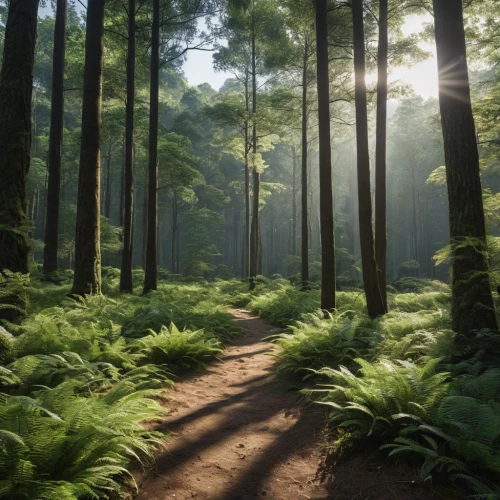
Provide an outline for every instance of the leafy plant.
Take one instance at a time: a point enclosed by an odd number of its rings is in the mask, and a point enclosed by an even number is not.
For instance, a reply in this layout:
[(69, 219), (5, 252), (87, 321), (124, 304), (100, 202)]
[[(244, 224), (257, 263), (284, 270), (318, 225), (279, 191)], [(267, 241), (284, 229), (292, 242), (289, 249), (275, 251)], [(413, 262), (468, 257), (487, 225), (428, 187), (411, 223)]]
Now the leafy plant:
[(345, 313), (331, 316), (325, 320), (323, 312), (303, 314), (303, 320), (290, 327), (289, 331), (272, 337), (273, 342), (278, 345), (280, 362), (278, 370), (285, 373), (306, 375), (311, 369), (316, 369), (326, 366), (338, 367), (342, 364), (352, 364), (352, 360), (362, 355), (369, 358), (380, 338), (378, 333), (373, 327), (373, 322), (364, 316), (358, 315), (353, 318), (351, 313)]
[(440, 359), (432, 359), (423, 366), (419, 366), (407, 361), (394, 361), (382, 360), (372, 363), (357, 357), (356, 362), (360, 367), (359, 377), (343, 366), (339, 369), (323, 368), (315, 373), (331, 380), (330, 384), (321, 384), (321, 389), (308, 390), (306, 393), (318, 398), (320, 403), (333, 408), (330, 418), (334, 425), (346, 429), (355, 438), (374, 436), (379, 438), (388, 434), (397, 436), (400, 426), (400, 415), (412, 414), (421, 419), (432, 419), (438, 406), (446, 395), (449, 387), (449, 374), (435, 371)]
[(139, 353), (145, 362), (160, 365), (165, 365), (170, 369), (174, 371), (185, 369), (192, 369), (204, 366), (205, 363), (223, 350), (218, 342), (210, 339), (206, 339), (203, 330), (193, 332), (187, 331), (179, 331), (172, 322), (168, 327), (162, 326), (159, 333), (150, 330), (150, 335), (146, 336), (129, 346), (130, 351)]
[(143, 461), (152, 457), (152, 452), (161, 445), (162, 435), (157, 432), (145, 430), (140, 422), (151, 421), (161, 417), (165, 410), (149, 397), (153, 393), (146, 391), (137, 391), (135, 385), (128, 380), (115, 385), (105, 396), (94, 396), (86, 398), (78, 396), (83, 386), (82, 382), (71, 380), (63, 383), (52, 389), (43, 389), (37, 393), (36, 397), (0, 395), (0, 498), (59, 498), (70, 499), (93, 498), (109, 498), (114, 493), (119, 493), (124, 479), (133, 480), (126, 468), (131, 460)]

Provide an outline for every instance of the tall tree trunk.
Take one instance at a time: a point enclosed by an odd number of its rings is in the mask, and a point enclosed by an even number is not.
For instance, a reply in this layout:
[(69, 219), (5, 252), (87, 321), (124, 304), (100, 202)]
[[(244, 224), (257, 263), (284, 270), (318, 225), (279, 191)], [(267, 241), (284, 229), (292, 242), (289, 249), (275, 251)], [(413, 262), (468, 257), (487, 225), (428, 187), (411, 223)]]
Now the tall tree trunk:
[[(5, 29), (4, 48), (0, 81), (0, 225), (4, 227), (0, 231), (0, 271), (8, 270), (17, 273), (28, 274), (28, 254), (29, 250), (27, 235), (17, 232), (20, 228), (24, 229), (27, 224), (27, 214), (25, 185), (30, 162), (31, 134), (31, 111), (34, 57), (36, 38), (38, 0), (11, 0)], [(16, 321), (22, 317), (21, 311), (16, 309), (0, 309), (0, 318)], [(8, 299), (12, 304), (24, 308), (28, 296), (24, 291)], [(0, 357), (2, 349), (0, 344)]]
[(386, 154), (387, 132), (388, 62), (388, 0), (380, 0), (379, 9), (379, 29), (378, 62), (377, 104), (376, 121), (376, 155), (375, 192), (375, 250), (378, 281), (385, 312), (387, 312), (387, 293), (386, 289), (387, 269), (386, 259), (387, 245), (386, 198)]
[(177, 217), (177, 234), (178, 232), (176, 239), (176, 268), (175, 270), (176, 274), (180, 274), (180, 235), (179, 228), (180, 226), (178, 222), (178, 214)]
[(497, 330), (497, 325), (489, 278), (489, 271), (486, 253), (487, 248), (481, 184), (479, 172), (479, 161), (471, 103), (462, 8), (462, 0), (434, 0), (435, 37), (436, 41), (439, 76), (439, 97), (444, 145), (449, 207), (450, 236), (453, 247), (452, 274), (452, 328), (462, 335), (469, 335), (471, 331), (486, 328)]
[(158, 160), (157, 162), (158, 148), (159, 94), (159, 24), (160, 0), (153, 0), (153, 13), (151, 55), (150, 109), (149, 138), (148, 205), (148, 223), (147, 234), (146, 267), (144, 287), (144, 293), (157, 289), (157, 227), (158, 219), (157, 214), (158, 200)]
[(257, 274), (258, 258), (258, 245), (259, 241), (258, 232), (259, 220), (258, 216), (259, 212), (260, 180), (260, 175), (255, 168), (252, 173), (253, 183), (253, 201), (251, 231), (250, 265), (250, 276), (254, 278)]
[(307, 76), (309, 51), (308, 43), (306, 42), (304, 50), (302, 84), (302, 145), (301, 168), (301, 269), (302, 287), (305, 289), (309, 288), (309, 245), (308, 222), (308, 132), (307, 134), (308, 118), (307, 100), (308, 80)]
[(418, 231), (417, 224), (417, 200), (415, 180), (415, 165), (412, 165), (411, 172), (411, 179), (412, 211), (412, 225), (411, 236), (412, 248), (411, 259), (417, 261), (419, 260), (418, 251), (418, 242), (417, 235)]
[[(40, 200), (40, 205), (41, 205), (38, 217), (38, 221), (37, 226), (39, 227), (39, 231), (40, 239), (44, 238), (46, 230), (46, 220), (47, 202), (47, 198), (48, 192), (47, 194), (48, 184), (48, 163), (45, 173), (45, 177), (42, 192), (42, 196)], [(60, 195), (62, 201), (62, 192), (61, 190)], [(42, 260), (43, 258), (43, 252), (42, 254)]]
[(144, 180), (143, 189), (143, 201), (142, 226), (143, 224), (142, 231), (142, 266), (145, 271), (146, 268), (146, 260), (147, 238), (148, 216), (148, 181), (147, 183), (148, 176), (148, 172), (146, 171)]
[(102, 0), (88, 0), (85, 52), (85, 64), (83, 85), (82, 124), (79, 178), (76, 224), (75, 251), (75, 272), (72, 293), (80, 295), (91, 294), (100, 294), (101, 282), (100, 224), (100, 157), (102, 122), (102, 81), (103, 59), (104, 4)]
[[(247, 119), (244, 124), (245, 144), (245, 221), (245, 243), (243, 248), (244, 260), (244, 268), (243, 277), (246, 278), (250, 277), (250, 233), (251, 235), (250, 218), (251, 209), (250, 202), (250, 183), (249, 160), (248, 156), (249, 150), (249, 123)], [(245, 104), (247, 115), (249, 111), (249, 74), (248, 69), (245, 72)]]
[[(118, 225), (123, 228), (124, 224), (124, 212), (125, 192), (124, 194), (125, 188), (125, 134), (122, 143), (122, 153), (123, 151), (122, 160), (122, 164), (120, 180), (120, 190), (119, 211), (119, 218)], [(120, 236), (120, 241), (123, 241), (123, 232)]]
[(261, 225), (260, 220), (259, 218), (258, 224), (257, 239), (258, 237), (257, 248), (257, 274), (262, 276), (263, 272), (263, 245), (261, 231)]
[(132, 275), (133, 241), (133, 181), (134, 159), (134, 115), (135, 91), (135, 0), (129, 0), (128, 9), (128, 37), (127, 60), (127, 93), (126, 112), (125, 135), (125, 162), (123, 176), (123, 229), (123, 247), (121, 264), (120, 285), (120, 292), (131, 293), (133, 288)]
[(239, 234), (240, 212), (240, 207), (238, 198), (234, 195), (233, 200), (234, 205), (233, 212), (233, 254), (232, 258), (233, 264), (233, 269), (236, 276), (238, 269), (238, 250)]
[(110, 216), (111, 208), (111, 165), (112, 155), (111, 157), (112, 149), (112, 145), (110, 142), (108, 149), (108, 153), (106, 165), (106, 188), (105, 195), (106, 193), (105, 199), (103, 215), (105, 217), (109, 220)]
[(295, 146), (292, 146), (292, 159), (293, 163), (292, 172), (292, 255), (296, 256), (296, 244), (297, 234), (296, 236), (297, 228), (297, 192), (296, 181), (297, 159), (296, 150)]
[(259, 250), (259, 238), (258, 234), (259, 228), (259, 207), (260, 175), (256, 168), (257, 145), (257, 128), (256, 124), (257, 102), (257, 85), (256, 62), (256, 45), (255, 22), (255, 14), (252, 10), (252, 52), (251, 56), (252, 60), (252, 113), (253, 117), (252, 136), (253, 173), (253, 199), (252, 222), (251, 234), (250, 255), (250, 276), (255, 277), (258, 272)]
[(58, 265), (59, 218), (62, 150), (64, 115), (64, 78), (67, 16), (67, 0), (57, 0), (54, 39), (52, 76), (51, 117), (49, 139), (48, 166), (47, 207), (44, 242), (45, 246), (43, 254), (43, 272), (48, 273), (55, 271)]
[(359, 221), (363, 279), (369, 317), (373, 318), (383, 314), (385, 309), (378, 284), (372, 222), (372, 210), (370, 180), (367, 109), (365, 75), (365, 46), (363, 20), (363, 0), (353, 0), (352, 5), (355, 85), (357, 156), (359, 212)]
[(176, 255), (177, 233), (177, 194), (175, 190), (174, 191), (172, 202), (172, 226), (171, 259), (171, 267), (172, 273), (176, 273)]
[(321, 292), (321, 308), (328, 310), (334, 309), (336, 305), (335, 283), (336, 279), (335, 268), (335, 253), (332, 182), (331, 161), (330, 126), (329, 83), (328, 25), (327, 14), (327, 0), (316, 0), (315, 4), (316, 10), (317, 67), (318, 111), (319, 139), (320, 212), (321, 234), (322, 273)]

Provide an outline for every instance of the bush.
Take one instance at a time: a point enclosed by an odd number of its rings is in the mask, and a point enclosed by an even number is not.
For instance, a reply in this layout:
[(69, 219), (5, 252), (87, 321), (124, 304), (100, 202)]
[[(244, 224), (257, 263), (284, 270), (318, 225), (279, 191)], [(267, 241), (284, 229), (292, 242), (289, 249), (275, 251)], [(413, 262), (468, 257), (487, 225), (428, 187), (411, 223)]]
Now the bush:
[(274, 337), (273, 341), (278, 345), (280, 361), (278, 370), (285, 373), (303, 376), (309, 374), (311, 369), (318, 369), (324, 366), (338, 366), (342, 364), (351, 364), (353, 359), (362, 355), (370, 357), (379, 339), (377, 332), (372, 328), (372, 323), (367, 317), (360, 315), (354, 317), (349, 313), (331, 316), (325, 320), (322, 311), (303, 315), (303, 321), (299, 321), (289, 329), (289, 333), (282, 333)]
[(159, 334), (150, 329), (150, 334), (127, 347), (130, 352), (136, 352), (141, 356), (142, 362), (149, 364), (160, 365), (164, 365), (169, 369), (175, 372), (188, 369), (193, 369), (203, 367), (205, 363), (221, 352), (223, 347), (216, 341), (211, 339), (207, 339), (202, 329), (194, 332), (184, 331), (179, 331), (172, 322), (168, 328), (164, 326), (161, 328)]
[[(117, 291), (119, 274), (114, 268), (104, 268), (104, 283), (111, 296), (67, 298), (70, 286), (44, 283), (31, 291), (30, 315), (21, 325), (9, 327), (13, 334), (0, 332), (13, 362), (0, 368), (0, 497), (53, 499), (116, 498), (124, 487), (134, 486), (134, 481), (127, 469), (131, 461), (147, 463), (163, 441), (163, 434), (146, 430), (142, 424), (161, 418), (166, 410), (153, 400), (159, 390), (172, 385), (171, 374), (185, 369), (198, 368), (222, 351), (223, 345), (242, 331), (221, 304), (229, 303), (233, 290), (243, 290), (238, 282), (216, 284), (210, 287), (199, 284), (166, 284), (147, 296), (119, 295)], [(134, 281), (142, 281), (142, 270), (134, 270)]]
[(0, 496), (5, 498), (27, 498), (54, 499), (109, 498), (114, 493), (119, 493), (125, 480), (134, 480), (125, 468), (133, 460), (143, 461), (152, 458), (152, 452), (160, 446), (163, 436), (159, 433), (145, 430), (141, 423), (158, 419), (165, 413), (165, 409), (148, 397), (152, 394), (147, 391), (138, 391), (133, 383), (127, 382), (118, 383), (106, 395), (87, 397), (78, 396), (86, 384), (75, 380), (60, 383), (56, 388), (37, 391), (32, 397), (0, 394)]
[(343, 366), (338, 369), (324, 368), (318, 371), (318, 375), (328, 378), (332, 383), (322, 384), (322, 389), (305, 391), (313, 396), (317, 396), (320, 402), (333, 408), (330, 418), (334, 425), (346, 430), (350, 439), (360, 439), (364, 437), (374, 437), (378, 439), (387, 435), (397, 436), (402, 425), (402, 417), (411, 414), (421, 419), (432, 419), (439, 405), (447, 395), (449, 384), (449, 374), (436, 372), (436, 367), (440, 360), (434, 359), (421, 366), (405, 361), (398, 360), (394, 361), (382, 360), (372, 363), (358, 357), (355, 362), (361, 367), (358, 376)]

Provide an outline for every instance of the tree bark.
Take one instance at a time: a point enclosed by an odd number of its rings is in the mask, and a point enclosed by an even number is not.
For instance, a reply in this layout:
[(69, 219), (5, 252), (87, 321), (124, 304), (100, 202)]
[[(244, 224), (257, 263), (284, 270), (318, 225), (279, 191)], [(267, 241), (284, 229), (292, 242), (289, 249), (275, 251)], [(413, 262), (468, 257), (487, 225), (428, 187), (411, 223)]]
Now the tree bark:
[(258, 222), (257, 235), (258, 240), (257, 243), (257, 274), (262, 276), (263, 272), (263, 245), (262, 240), (261, 229), (260, 218)]
[(260, 175), (256, 168), (257, 142), (257, 128), (256, 123), (257, 101), (257, 86), (256, 63), (256, 45), (255, 22), (255, 14), (252, 10), (252, 48), (251, 52), (252, 64), (252, 113), (253, 117), (252, 136), (252, 148), (254, 168), (253, 171), (253, 199), (252, 222), (250, 242), (250, 276), (254, 277), (258, 274), (259, 250), (259, 207)]
[(334, 309), (336, 305), (335, 283), (336, 279), (335, 268), (335, 253), (332, 182), (331, 161), (330, 126), (329, 85), (328, 23), (327, 18), (327, 0), (315, 0), (316, 14), (317, 64), (318, 112), (319, 138), (320, 213), (321, 231), (322, 278), (321, 287), (321, 308), (328, 310)]
[(363, 0), (353, 0), (352, 5), (355, 84), (357, 158), (359, 213), (359, 221), (363, 279), (369, 317), (374, 318), (384, 313), (384, 306), (378, 283), (372, 223), (372, 210), (370, 180), (367, 109), (365, 75), (365, 46), (363, 20)]
[(157, 214), (158, 202), (158, 159), (157, 161), (158, 149), (159, 95), (159, 16), (160, 8), (159, 4), (160, 0), (153, 0), (153, 12), (151, 56), (150, 109), (149, 136), (149, 156), (148, 179), (148, 222), (147, 235), (146, 264), (144, 288), (144, 293), (157, 289), (157, 228), (158, 218)]
[(0, 82), (0, 225), (10, 227), (0, 229), (0, 270), (9, 270), (13, 272), (28, 273), (28, 244), (26, 236), (12, 231), (23, 227), (27, 224), (25, 183), (30, 161), (31, 135), (31, 109), (34, 57), (36, 37), (38, 0), (11, 0), (10, 4), (5, 32), (4, 50)]
[(260, 189), (260, 175), (255, 168), (252, 173), (253, 183), (253, 204), (252, 215), (251, 236), (250, 259), (250, 276), (254, 278), (257, 274), (258, 260), (258, 246), (259, 242), (258, 231), (259, 222), (258, 218)]
[(386, 160), (387, 126), (388, 68), (388, 0), (380, 0), (379, 9), (379, 29), (378, 62), (377, 104), (376, 121), (376, 161), (375, 184), (375, 250), (379, 288), (385, 312), (387, 312), (387, 295), (386, 286), (387, 266), (386, 262), (387, 242), (386, 201)]
[(439, 80), (439, 97), (445, 156), (449, 207), (450, 236), (453, 250), (452, 259), (452, 326), (455, 331), (465, 336), (469, 336), (471, 331), (485, 328), (497, 330), (498, 328), (490, 286), (487, 253), (486, 233), (479, 168), (479, 159), (476, 141), (475, 127), (471, 104), (462, 5), (462, 0), (434, 0), (434, 14)]
[[(27, 226), (26, 181), (30, 163), (31, 135), (31, 109), (35, 45), (36, 41), (38, 0), (10, 0), (4, 39), (4, 50), (0, 81), (0, 272), (4, 276), (8, 295), (3, 298), (3, 305), (11, 304), (13, 308), (0, 308), (0, 318), (15, 322), (20, 321), (24, 315), (28, 298), (26, 286), (19, 286), (9, 292), (10, 277), (5, 271), (27, 274), (29, 246), (26, 231)], [(0, 342), (0, 359), (4, 359), (9, 350), (4, 342)]]
[(111, 208), (111, 167), (112, 155), (111, 157), (112, 151), (112, 143), (110, 142), (108, 149), (108, 153), (106, 165), (106, 180), (105, 201), (104, 205), (103, 216), (109, 220), (110, 216)]
[(234, 206), (233, 207), (233, 243), (232, 241), (233, 247), (233, 254), (232, 258), (233, 264), (233, 268), (235, 275), (238, 273), (238, 259), (239, 235), (240, 213), (240, 208), (239, 201), (238, 197), (234, 196), (233, 199)]
[(88, 0), (85, 52), (85, 64), (83, 86), (82, 119), (82, 128), (76, 226), (75, 249), (75, 272), (72, 293), (79, 295), (91, 294), (90, 295), (100, 294), (101, 282), (100, 224), (100, 158), (102, 123), (102, 82), (103, 60), (104, 4), (103, 0)]
[(143, 190), (143, 199), (142, 222), (142, 266), (144, 271), (146, 268), (146, 260), (147, 238), (148, 216), (148, 183), (147, 181), (148, 177), (148, 173), (146, 170), (144, 179)]
[(257, 124), (256, 120), (257, 110), (257, 51), (255, 43), (255, 13), (252, 9), (252, 113), (253, 117), (252, 134), (252, 151), (254, 167), (252, 176), (253, 178), (253, 197), (252, 224), (250, 236), (250, 276), (254, 278), (257, 274), (257, 269), (259, 261), (259, 206), (260, 176), (255, 164), (257, 153)]
[(132, 274), (133, 242), (133, 181), (134, 159), (134, 115), (135, 91), (135, 0), (129, 0), (128, 11), (128, 37), (127, 60), (127, 90), (126, 113), (125, 136), (125, 162), (123, 176), (124, 180), (123, 185), (123, 245), (120, 280), (120, 291), (123, 293), (131, 293), (133, 289)]
[(308, 78), (307, 80), (308, 58), (308, 45), (306, 41), (304, 51), (302, 85), (302, 144), (301, 167), (301, 271), (302, 285), (303, 289), (309, 288), (309, 244), (308, 221), (308, 136), (307, 131), (308, 121), (307, 98)]
[(292, 145), (292, 160), (293, 164), (292, 171), (292, 255), (296, 256), (297, 222), (297, 192), (296, 181), (297, 159), (296, 148)]
[(177, 223), (177, 194), (175, 190), (174, 190), (172, 202), (172, 226), (171, 259), (171, 267), (172, 273), (176, 273), (176, 258), (177, 228), (178, 230)]
[(57, 0), (54, 39), (52, 76), (51, 117), (49, 139), (48, 166), (47, 205), (43, 259), (43, 272), (48, 273), (55, 271), (58, 267), (59, 220), (62, 150), (64, 115), (64, 80), (66, 37), (67, 11), (67, 0)]

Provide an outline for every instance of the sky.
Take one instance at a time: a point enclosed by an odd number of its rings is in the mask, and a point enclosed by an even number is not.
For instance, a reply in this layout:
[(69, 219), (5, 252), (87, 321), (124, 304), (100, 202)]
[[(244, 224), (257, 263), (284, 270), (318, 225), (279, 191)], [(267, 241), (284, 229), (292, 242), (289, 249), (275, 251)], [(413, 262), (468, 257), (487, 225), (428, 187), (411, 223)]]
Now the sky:
[[(423, 43), (422, 48), (433, 53), (430, 58), (409, 68), (403, 67), (390, 69), (389, 82), (401, 81), (412, 86), (415, 92), (425, 98), (438, 96), (438, 86), (437, 65), (434, 45)], [(187, 59), (183, 67), (183, 71), (186, 78), (191, 85), (195, 86), (205, 82), (209, 83), (214, 89), (219, 90), (226, 79), (232, 77), (231, 73), (215, 72), (212, 65), (212, 52), (192, 50), (187, 53)], [(407, 35), (421, 31), (423, 24), (432, 18), (428, 15), (411, 15), (407, 17), (403, 26), (403, 33)], [(40, 14), (45, 15), (53, 13), (48, 2), (48, 6), (40, 9)], [(367, 81), (372, 82), (376, 81), (376, 74), (367, 75)], [(200, 21), (199, 25), (200, 29), (205, 29), (204, 22)], [(85, 5), (87, 0), (82, 0)]]
[[(412, 86), (415, 92), (425, 98), (438, 96), (438, 81), (436, 55), (434, 46), (430, 44), (422, 44), (423, 49), (432, 53), (430, 58), (409, 68), (403, 67), (390, 69), (389, 82), (401, 81)], [(205, 82), (209, 83), (214, 89), (218, 90), (223, 84), (226, 79), (231, 77), (231, 74), (218, 72), (214, 71), (212, 65), (212, 53), (203, 51), (190, 51), (187, 56), (187, 60), (183, 67), (184, 74), (191, 85), (198, 85)], [(407, 17), (402, 28), (404, 34), (407, 35), (421, 31), (423, 24), (430, 21), (432, 17), (429, 14), (425, 15), (411, 15)], [(367, 75), (367, 81), (376, 81), (376, 74), (372, 75)]]
[[(416, 93), (426, 98), (438, 96), (438, 74), (435, 44), (422, 44), (421, 47), (432, 54), (428, 59), (409, 68), (403, 67), (393, 69), (388, 81), (400, 80), (411, 85)], [(411, 15), (407, 17), (402, 28), (404, 34), (407, 35), (421, 31), (423, 24), (432, 20), (430, 14), (424, 15)]]

